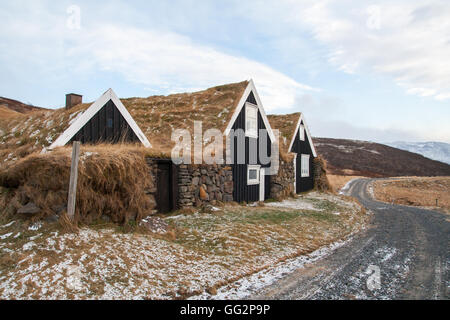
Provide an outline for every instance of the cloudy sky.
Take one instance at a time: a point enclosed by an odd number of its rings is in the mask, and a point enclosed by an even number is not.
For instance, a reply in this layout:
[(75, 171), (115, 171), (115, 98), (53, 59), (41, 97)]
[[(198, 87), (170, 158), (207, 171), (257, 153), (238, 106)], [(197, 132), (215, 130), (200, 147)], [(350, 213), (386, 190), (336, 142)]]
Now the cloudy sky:
[(56, 108), (64, 105), (64, 93), (73, 92), (84, 94), (84, 101), (93, 101), (111, 86), (120, 97), (143, 96), (189, 91), (252, 78), (255, 82), (267, 113), (304, 112), (313, 135), (387, 142), (399, 140), (414, 141), (450, 141), (450, 4), (449, 0), (345, 1), (308, 0), (246, 1), (206, 1), (196, 0), (174, 1), (111, 1), (106, 2), (80, 1), (0, 1), (0, 95), (46, 107)]

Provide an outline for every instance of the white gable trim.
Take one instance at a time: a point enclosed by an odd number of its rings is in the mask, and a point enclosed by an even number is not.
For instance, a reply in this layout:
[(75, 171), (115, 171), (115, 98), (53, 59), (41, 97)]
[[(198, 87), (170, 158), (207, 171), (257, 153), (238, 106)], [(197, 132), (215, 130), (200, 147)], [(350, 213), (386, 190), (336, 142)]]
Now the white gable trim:
[(151, 145), (147, 138), (127, 110), (120, 100), (116, 95), (112, 89), (109, 89), (86, 110), (83, 113), (74, 123), (61, 134), (49, 148), (50, 149), (66, 145), (85, 124), (110, 100), (113, 102), (130, 127), (145, 147), (150, 148)]
[(317, 154), (312, 140), (311, 135), (309, 131), (308, 125), (306, 123), (303, 113), (301, 113), (293, 136), (289, 147), (288, 152), (291, 152), (292, 147), (295, 140), (297, 136), (297, 133), (300, 127), (301, 122), (303, 121), (304, 126), (306, 135), (307, 135), (309, 143), (310, 143), (311, 149), (314, 157), (317, 157)]
[(231, 119), (227, 127), (224, 132), (224, 135), (228, 137), (234, 124), (242, 109), (245, 105), (250, 92), (253, 92), (257, 103), (258, 110), (259, 110), (271, 141), (274, 143), (276, 142), (275, 137), (267, 117), (264, 110), (261, 100), (257, 92), (256, 88), (252, 79), (250, 79), (248, 84), (243, 94), (240, 99), (236, 109), (233, 114)]

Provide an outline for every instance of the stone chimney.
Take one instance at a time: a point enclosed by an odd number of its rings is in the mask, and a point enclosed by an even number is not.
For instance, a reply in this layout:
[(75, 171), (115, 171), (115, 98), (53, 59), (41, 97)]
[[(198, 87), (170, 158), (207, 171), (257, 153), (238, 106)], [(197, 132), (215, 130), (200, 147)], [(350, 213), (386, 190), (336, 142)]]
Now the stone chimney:
[(68, 109), (69, 109), (77, 105), (82, 103), (82, 95), (75, 94), (73, 93), (69, 93), (71, 94), (66, 94), (66, 104), (65, 108)]

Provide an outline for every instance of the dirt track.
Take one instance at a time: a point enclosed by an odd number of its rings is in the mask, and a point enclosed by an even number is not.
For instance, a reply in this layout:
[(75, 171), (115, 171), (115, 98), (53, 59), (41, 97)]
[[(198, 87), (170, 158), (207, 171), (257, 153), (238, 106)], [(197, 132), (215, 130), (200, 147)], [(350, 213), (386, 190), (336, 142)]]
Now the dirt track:
[(373, 200), (369, 192), (371, 180), (367, 179), (353, 181), (346, 194), (354, 196), (369, 210), (374, 213), (372, 223), (368, 230), (357, 236), (351, 241), (323, 259), (299, 269), (273, 284), (251, 298), (260, 299), (449, 299), (449, 277), (448, 266), (450, 262), (450, 224), (448, 216), (437, 212), (411, 207), (381, 203)]

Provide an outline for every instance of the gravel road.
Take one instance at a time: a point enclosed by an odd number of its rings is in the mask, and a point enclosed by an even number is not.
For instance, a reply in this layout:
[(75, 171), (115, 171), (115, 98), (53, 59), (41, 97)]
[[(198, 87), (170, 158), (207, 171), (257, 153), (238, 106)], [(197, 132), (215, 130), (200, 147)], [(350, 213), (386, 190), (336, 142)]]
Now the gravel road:
[(360, 179), (352, 182), (346, 193), (357, 198), (373, 215), (372, 222), (368, 229), (354, 238), (354, 240), (341, 247), (323, 259), (299, 269), (279, 280), (251, 298), (256, 299), (449, 299), (449, 275), (448, 268), (450, 260), (450, 217), (438, 212), (406, 206), (388, 204), (374, 201), (370, 193), (372, 179)]

